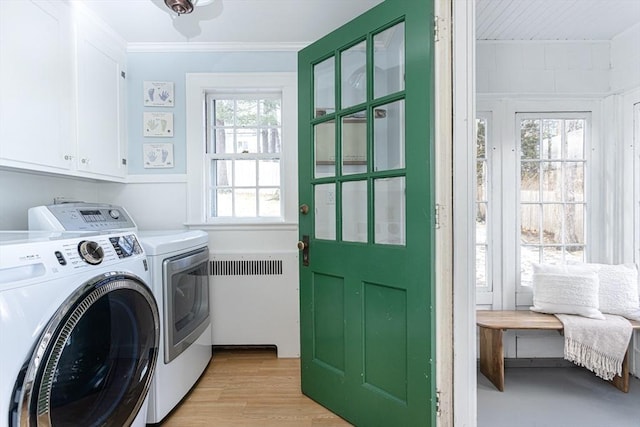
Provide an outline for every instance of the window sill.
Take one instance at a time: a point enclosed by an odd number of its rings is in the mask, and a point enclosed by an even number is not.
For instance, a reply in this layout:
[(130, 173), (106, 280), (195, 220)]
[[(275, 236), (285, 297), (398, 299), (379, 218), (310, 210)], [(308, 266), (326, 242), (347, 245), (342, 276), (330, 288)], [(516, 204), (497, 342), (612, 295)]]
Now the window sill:
[(220, 230), (231, 231), (235, 230), (248, 231), (263, 231), (268, 230), (291, 231), (298, 231), (298, 224), (291, 222), (241, 222), (235, 221), (237, 222), (229, 222), (193, 223), (186, 223), (185, 226), (190, 229), (211, 230)]

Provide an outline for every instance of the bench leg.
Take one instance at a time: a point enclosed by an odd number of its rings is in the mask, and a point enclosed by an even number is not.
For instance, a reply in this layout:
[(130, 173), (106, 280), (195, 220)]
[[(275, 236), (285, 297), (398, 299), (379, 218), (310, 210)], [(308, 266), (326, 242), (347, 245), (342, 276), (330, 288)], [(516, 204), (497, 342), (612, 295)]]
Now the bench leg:
[(622, 376), (617, 375), (609, 382), (614, 386), (626, 394), (629, 390), (629, 352), (628, 350), (623, 361), (622, 370)]
[(479, 327), (480, 343), (480, 370), (496, 387), (500, 391), (504, 391), (504, 367), (503, 344), (503, 331), (500, 329), (492, 329)]

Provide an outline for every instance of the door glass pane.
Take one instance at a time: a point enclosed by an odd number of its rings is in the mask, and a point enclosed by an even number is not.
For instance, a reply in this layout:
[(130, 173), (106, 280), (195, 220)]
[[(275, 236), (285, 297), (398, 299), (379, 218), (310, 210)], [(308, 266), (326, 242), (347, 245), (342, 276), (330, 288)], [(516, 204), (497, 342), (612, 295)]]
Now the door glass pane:
[(375, 243), (384, 244), (404, 245), (406, 242), (405, 231), (406, 227), (405, 208), (405, 177), (396, 177), (398, 178), (378, 179), (374, 181), (375, 215)]
[(374, 36), (373, 40), (374, 52), (374, 97), (378, 98), (393, 93), (404, 90), (405, 60), (404, 55), (404, 21)]
[(320, 239), (335, 240), (336, 236), (336, 217), (335, 194), (336, 186), (332, 183), (330, 184), (323, 184), (314, 186), (315, 226), (315, 238)]
[(346, 50), (341, 53), (341, 92), (342, 96), (341, 103), (341, 107), (345, 108), (365, 102), (367, 90), (366, 61), (366, 41), (364, 41)]
[(317, 64), (313, 67), (314, 81), (314, 116), (317, 117), (335, 112), (335, 57), (331, 57)]
[(363, 111), (342, 118), (342, 175), (358, 173), (365, 173), (367, 170), (367, 130), (366, 113)]
[(404, 100), (394, 102), (379, 107), (374, 110), (374, 171), (381, 171), (393, 169), (400, 169), (405, 167), (405, 123)]
[(315, 167), (314, 170), (314, 177), (318, 178), (323, 177), (335, 176), (335, 121), (330, 121), (321, 123), (314, 126)]
[(367, 181), (362, 181), (346, 182), (342, 184), (342, 240), (354, 242), (367, 242)]

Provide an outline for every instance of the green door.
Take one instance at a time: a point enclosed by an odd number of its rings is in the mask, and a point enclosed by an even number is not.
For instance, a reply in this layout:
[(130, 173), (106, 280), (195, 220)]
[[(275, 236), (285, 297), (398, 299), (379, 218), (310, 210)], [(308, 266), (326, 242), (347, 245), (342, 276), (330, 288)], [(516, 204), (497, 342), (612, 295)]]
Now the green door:
[(425, 0), (387, 0), (299, 52), (299, 165), (300, 237), (304, 244), (300, 268), (302, 386), (304, 393), (357, 426), (435, 426), (434, 224), (433, 145), (433, 3)]

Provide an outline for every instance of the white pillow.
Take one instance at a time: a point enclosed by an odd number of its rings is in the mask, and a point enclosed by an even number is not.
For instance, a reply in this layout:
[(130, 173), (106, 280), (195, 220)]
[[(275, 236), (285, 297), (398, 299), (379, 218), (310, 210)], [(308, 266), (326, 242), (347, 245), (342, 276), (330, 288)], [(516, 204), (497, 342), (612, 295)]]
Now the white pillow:
[(599, 282), (599, 308), (602, 313), (618, 315), (634, 320), (640, 320), (640, 309), (638, 283), (638, 270), (634, 264), (622, 264), (616, 265), (588, 263), (586, 264), (575, 265), (596, 268), (598, 272)]
[(604, 319), (602, 312), (598, 309), (599, 303), (599, 281), (598, 276), (593, 267), (588, 266), (558, 266), (533, 264), (533, 305), (530, 309), (537, 312), (556, 314), (573, 314), (595, 319)]

